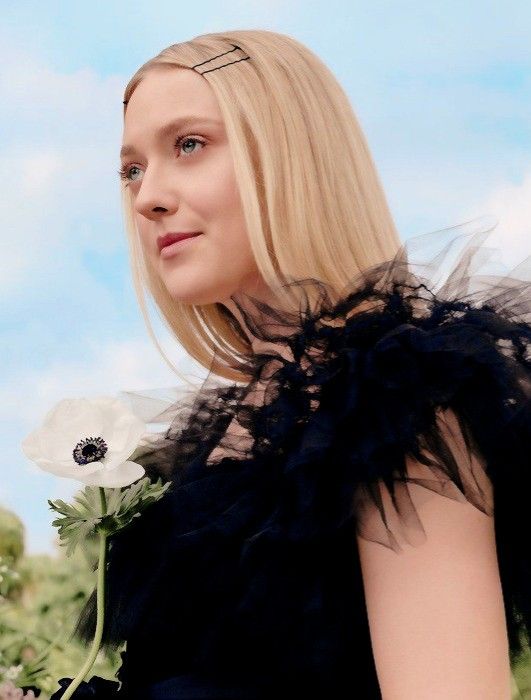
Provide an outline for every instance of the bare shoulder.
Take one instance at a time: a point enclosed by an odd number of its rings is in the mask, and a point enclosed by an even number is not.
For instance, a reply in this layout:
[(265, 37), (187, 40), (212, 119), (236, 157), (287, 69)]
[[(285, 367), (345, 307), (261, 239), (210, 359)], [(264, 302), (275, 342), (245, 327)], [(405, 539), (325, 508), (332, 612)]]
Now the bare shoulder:
[[(427, 536), (425, 542), (397, 553), (380, 544), (357, 537), (374, 656), (383, 700), (410, 700), (414, 698), (436, 700), (511, 700), (511, 674), (506, 623), (495, 541), (494, 519), (467, 502), (460, 502), (435, 493), (428, 499), (422, 498), (423, 487), (410, 484), (409, 489)], [(427, 468), (414, 461), (408, 461), (408, 476), (423, 476)]]

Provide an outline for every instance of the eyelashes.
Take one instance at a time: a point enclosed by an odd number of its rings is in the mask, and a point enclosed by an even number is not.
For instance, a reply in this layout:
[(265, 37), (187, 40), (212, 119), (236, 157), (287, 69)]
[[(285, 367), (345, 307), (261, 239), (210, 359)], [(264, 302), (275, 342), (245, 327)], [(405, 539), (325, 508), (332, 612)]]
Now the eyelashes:
[[(206, 145), (205, 141), (199, 138), (194, 137), (190, 135), (180, 135), (176, 137), (174, 144), (174, 148), (181, 148), (182, 144), (189, 142), (196, 144)], [(137, 165), (127, 165), (117, 171), (121, 181), (127, 186), (132, 182), (136, 182), (130, 178), (130, 171), (135, 168), (138, 169)], [(187, 153), (186, 157), (194, 155), (197, 149), (194, 149), (191, 153)]]

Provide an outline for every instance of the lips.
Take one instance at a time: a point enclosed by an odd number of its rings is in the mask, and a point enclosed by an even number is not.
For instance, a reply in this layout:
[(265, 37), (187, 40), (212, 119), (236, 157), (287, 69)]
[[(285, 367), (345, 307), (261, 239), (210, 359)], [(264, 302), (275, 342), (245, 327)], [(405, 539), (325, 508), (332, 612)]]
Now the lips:
[(165, 247), (185, 238), (196, 236), (201, 234), (201, 232), (171, 232), (161, 236), (157, 239), (157, 243), (159, 252)]

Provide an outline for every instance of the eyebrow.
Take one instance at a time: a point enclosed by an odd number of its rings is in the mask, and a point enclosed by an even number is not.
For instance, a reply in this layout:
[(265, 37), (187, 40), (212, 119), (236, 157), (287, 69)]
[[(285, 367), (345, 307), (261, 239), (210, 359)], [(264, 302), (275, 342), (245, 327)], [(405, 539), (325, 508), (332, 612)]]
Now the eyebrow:
[[(210, 118), (193, 115), (187, 115), (172, 120), (155, 131), (155, 134), (160, 138), (166, 136), (176, 130), (188, 127), (195, 123), (210, 124), (220, 126), (221, 124), (218, 120)], [(122, 146), (120, 153), (120, 158), (136, 153), (137, 149), (132, 145), (126, 144)]]

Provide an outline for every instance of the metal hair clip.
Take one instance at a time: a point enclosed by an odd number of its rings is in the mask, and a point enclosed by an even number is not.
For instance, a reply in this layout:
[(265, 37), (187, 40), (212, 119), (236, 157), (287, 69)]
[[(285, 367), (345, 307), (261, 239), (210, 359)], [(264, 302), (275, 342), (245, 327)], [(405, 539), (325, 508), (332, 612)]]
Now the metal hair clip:
[[(218, 55), (212, 58), (206, 60), (191, 67), (193, 69), (201, 75), (218, 69), (241, 61), (248, 60), (252, 57), (246, 56), (243, 58), (238, 59), (207, 70), (196, 70), (198, 66), (201, 66), (225, 55), (232, 52), (237, 49), (243, 51), (240, 47), (231, 43), (234, 48)], [(126, 105), (128, 101), (124, 99), (123, 104)]]
[[(218, 55), (212, 58), (199, 63), (192, 67), (194, 70), (198, 67), (215, 60), (220, 57), (232, 52), (237, 49), (243, 51), (238, 45), (231, 44), (234, 48)], [(223, 67), (237, 63), (244, 60), (249, 60), (251, 56), (245, 56), (245, 57), (221, 65), (207, 70), (196, 70), (197, 73), (203, 74), (217, 69)]]

